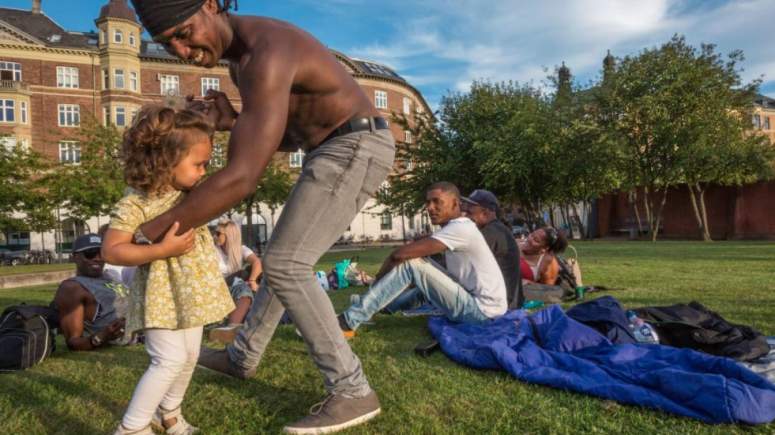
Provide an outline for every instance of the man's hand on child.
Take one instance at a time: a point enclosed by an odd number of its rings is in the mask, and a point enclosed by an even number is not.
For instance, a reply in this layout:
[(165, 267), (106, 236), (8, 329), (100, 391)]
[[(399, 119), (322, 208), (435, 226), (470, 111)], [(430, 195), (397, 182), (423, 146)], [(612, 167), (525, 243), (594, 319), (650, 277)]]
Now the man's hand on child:
[(165, 235), (160, 244), (162, 246), (167, 257), (174, 257), (182, 255), (191, 251), (194, 248), (195, 234), (193, 227), (181, 235), (176, 235), (176, 233), (179, 228), (179, 222), (176, 221), (170, 228)]

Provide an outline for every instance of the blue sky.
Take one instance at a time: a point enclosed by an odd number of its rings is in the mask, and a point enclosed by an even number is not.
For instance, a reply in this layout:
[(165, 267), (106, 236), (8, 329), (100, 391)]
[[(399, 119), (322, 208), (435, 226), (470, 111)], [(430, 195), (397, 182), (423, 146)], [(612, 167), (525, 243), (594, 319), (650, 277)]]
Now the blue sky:
[[(747, 81), (763, 76), (762, 93), (775, 98), (775, 0), (551, 0), (537, 1), (515, 0), (394, 0), (387, 2), (363, 0), (241, 0), (239, 13), (271, 16), (292, 22), (310, 32), (330, 47), (356, 57), (378, 61), (389, 65), (418, 88), (434, 108), (449, 91), (465, 91), (473, 79), (508, 80), (539, 83), (564, 60), (578, 82), (585, 83), (599, 75), (602, 59), (609, 48), (616, 57), (631, 54), (666, 41), (675, 33), (684, 34), (692, 45), (707, 42), (717, 44), (722, 53), (741, 48), (746, 54), (743, 76)], [(68, 30), (87, 30), (95, 28), (93, 21), (107, 0), (54, 1), (42, 0), (44, 12)], [(31, 0), (0, 0), (3, 7), (29, 8)]]

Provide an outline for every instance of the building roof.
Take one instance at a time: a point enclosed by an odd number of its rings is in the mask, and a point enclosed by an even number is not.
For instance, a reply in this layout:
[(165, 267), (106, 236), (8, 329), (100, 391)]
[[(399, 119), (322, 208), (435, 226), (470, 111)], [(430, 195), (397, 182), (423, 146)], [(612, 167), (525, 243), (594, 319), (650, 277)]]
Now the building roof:
[(406, 83), (405, 79), (399, 75), (392, 69), (382, 64), (376, 62), (349, 57), (349, 59), (356, 68), (355, 72), (360, 74), (396, 80)]
[(108, 4), (102, 6), (99, 17), (97, 21), (107, 18), (116, 18), (123, 19), (137, 23), (136, 15), (133, 9), (131, 9), (125, 0), (110, 0)]
[(756, 105), (761, 106), (764, 108), (773, 109), (775, 109), (775, 99), (762, 95), (757, 95), (757, 96), (754, 101)]
[(43, 13), (33, 13), (29, 10), (25, 10), (9, 8), (0, 8), (0, 23), (4, 23), (34, 38), (38, 42), (50, 47), (90, 49), (95, 49), (97, 44), (97, 33), (89, 32), (90, 33), (70, 32), (64, 29)]

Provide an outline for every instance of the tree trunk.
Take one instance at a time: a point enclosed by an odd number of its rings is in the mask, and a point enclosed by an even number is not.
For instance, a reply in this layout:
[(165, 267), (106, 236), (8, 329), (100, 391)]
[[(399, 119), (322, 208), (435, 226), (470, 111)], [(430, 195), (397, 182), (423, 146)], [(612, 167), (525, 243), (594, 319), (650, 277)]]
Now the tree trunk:
[(701, 215), (703, 222), (704, 233), (703, 234), (703, 240), (708, 242), (712, 241), (710, 233), (709, 224), (707, 214), (707, 210), (705, 205), (704, 196), (706, 189), (703, 189), (701, 185), (698, 182), (699, 199), (699, 203)]
[(632, 206), (636, 221), (637, 227), (637, 238), (639, 238), (643, 230), (642, 222), (638, 206), (637, 197), (637, 187), (630, 192), (630, 202)]
[(251, 195), (246, 201), (245, 205), (246, 211), (247, 229), (246, 233), (247, 239), (246, 245), (253, 248), (255, 244), (254, 242), (255, 240), (253, 232), (253, 205), (254, 199)]
[(699, 192), (700, 190), (698, 185), (687, 184), (687, 188), (688, 188), (693, 211), (698, 224), (699, 230), (701, 236), (705, 241), (709, 241), (706, 235), (707, 233), (706, 222), (703, 218), (702, 213), (700, 209), (699, 203), (700, 199), (694, 189), (697, 188)]
[(407, 243), (405, 227), (405, 219), (404, 208), (402, 205), (401, 210), (401, 215), (402, 233), (403, 243), (405, 244)]
[(667, 194), (668, 188), (664, 187), (662, 199), (656, 211), (655, 218), (655, 223), (652, 229), (652, 242), (655, 242), (657, 238), (663, 210), (666, 203)]
[(643, 200), (646, 215), (646, 219), (648, 226), (648, 230), (651, 232), (653, 228), (652, 207), (651, 207), (649, 191), (647, 187), (644, 187)]
[(57, 262), (60, 263), (62, 262), (62, 230), (63, 230), (62, 226), (60, 210), (58, 205), (56, 209), (56, 213), (57, 225), (55, 231), (55, 250), (58, 245), (57, 254)]
[[(589, 238), (586, 233), (584, 225), (580, 215), (579, 214), (576, 204), (571, 204), (572, 210), (575, 216), (579, 230), (580, 236), (582, 238)], [(582, 215), (583, 213), (583, 207), (582, 209)]]

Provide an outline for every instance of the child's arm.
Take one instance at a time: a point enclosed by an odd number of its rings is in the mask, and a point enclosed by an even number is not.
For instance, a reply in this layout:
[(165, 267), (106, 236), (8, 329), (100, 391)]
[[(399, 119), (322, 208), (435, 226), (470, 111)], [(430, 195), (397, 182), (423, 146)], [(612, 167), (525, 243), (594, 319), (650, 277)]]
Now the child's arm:
[(160, 243), (148, 245), (138, 245), (133, 243), (133, 234), (128, 232), (110, 228), (105, 235), (102, 247), (102, 258), (109, 264), (125, 266), (137, 266), (149, 263), (156, 260), (179, 256), (188, 252), (193, 249), (195, 237), (193, 228), (180, 235), (175, 235), (179, 225), (176, 221), (169, 229)]

